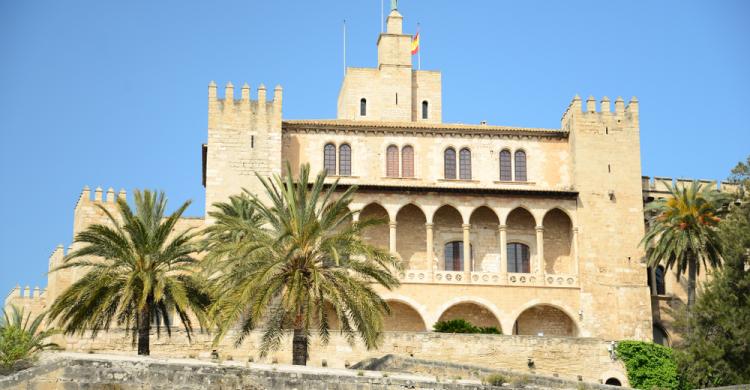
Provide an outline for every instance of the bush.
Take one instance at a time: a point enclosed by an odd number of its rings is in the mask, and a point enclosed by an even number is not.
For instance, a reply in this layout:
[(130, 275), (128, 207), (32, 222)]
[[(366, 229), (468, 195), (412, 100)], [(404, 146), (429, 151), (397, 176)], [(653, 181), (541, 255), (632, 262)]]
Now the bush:
[(503, 334), (497, 327), (478, 327), (463, 319), (453, 319), (455, 320), (441, 321), (436, 322), (433, 327), (436, 332), (445, 333), (469, 333), (492, 334)]
[(639, 389), (651, 389), (655, 388), (666, 389), (678, 389), (680, 386), (676, 363), (672, 349), (656, 344), (650, 342), (632, 341), (620, 341), (616, 348), (616, 353), (619, 358), (623, 360), (627, 370), (628, 378), (631, 387)]
[(29, 367), (36, 357), (37, 353), (44, 350), (59, 348), (55, 343), (47, 343), (46, 339), (56, 332), (49, 330), (40, 330), (41, 324), (44, 318), (43, 314), (32, 319), (30, 314), (24, 316), (24, 311), (13, 306), (10, 315), (5, 310), (0, 321), (0, 374), (6, 374), (18, 370)]
[(507, 378), (504, 376), (500, 374), (492, 374), (485, 377), (484, 382), (489, 385), (494, 386), (502, 386), (504, 382), (505, 383), (507, 382)]

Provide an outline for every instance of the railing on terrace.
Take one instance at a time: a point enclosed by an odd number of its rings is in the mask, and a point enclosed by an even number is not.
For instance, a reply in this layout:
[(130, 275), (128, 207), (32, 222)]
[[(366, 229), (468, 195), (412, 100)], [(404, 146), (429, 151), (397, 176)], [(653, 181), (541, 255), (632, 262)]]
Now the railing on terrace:
[(410, 283), (449, 284), (466, 285), (470, 284), (481, 285), (516, 286), (535, 286), (565, 288), (574, 288), (578, 287), (578, 276), (570, 274), (547, 274), (525, 273), (473, 272), (466, 271), (418, 270), (406, 270), (399, 275), (402, 283)]

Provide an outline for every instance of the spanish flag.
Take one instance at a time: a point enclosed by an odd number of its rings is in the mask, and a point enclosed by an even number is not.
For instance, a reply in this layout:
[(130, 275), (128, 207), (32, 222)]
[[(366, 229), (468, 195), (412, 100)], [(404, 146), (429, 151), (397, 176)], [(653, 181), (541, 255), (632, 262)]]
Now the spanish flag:
[(414, 55), (418, 53), (419, 49), (419, 30), (414, 37), (413, 37), (411, 45), (411, 54)]

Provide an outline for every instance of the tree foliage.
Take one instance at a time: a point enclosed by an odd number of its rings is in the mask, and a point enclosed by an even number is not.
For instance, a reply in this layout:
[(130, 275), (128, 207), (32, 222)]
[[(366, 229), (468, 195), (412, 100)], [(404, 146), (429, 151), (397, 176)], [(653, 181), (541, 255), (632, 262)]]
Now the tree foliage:
[(86, 274), (61, 293), (50, 308), (50, 318), (60, 321), (60, 325), (66, 334), (82, 334), (90, 330), (93, 338), (102, 330), (108, 331), (113, 322), (124, 327), (132, 332), (133, 345), (137, 342), (139, 355), (150, 354), (149, 333), (153, 322), (159, 335), (163, 325), (170, 336), (171, 314), (176, 313), (190, 339), (193, 327), (192, 312), (202, 324), (209, 299), (196, 272), (198, 262), (193, 256), (196, 250), (193, 240), (195, 235), (190, 229), (175, 233), (175, 225), (191, 202), (186, 202), (170, 215), (165, 217), (167, 201), (164, 193), (135, 190), (135, 212), (124, 199), (117, 199), (118, 216), (112, 215), (103, 205), (98, 205), (108, 218), (109, 224), (93, 224), (75, 236), (75, 243), (81, 246), (67, 255), (63, 264), (53, 271), (72, 268), (85, 270)]
[[(234, 342), (240, 344), (252, 329), (263, 328), (260, 355), (265, 356), (270, 351), (278, 348), (287, 329), (293, 329), (293, 364), (306, 364), (309, 335), (312, 329), (319, 331), (323, 343), (328, 343), (332, 316), (336, 317), (343, 333), (352, 344), (358, 334), (368, 348), (377, 347), (381, 338), (384, 314), (389, 312), (388, 306), (375, 290), (375, 284), (390, 290), (399, 285), (398, 278), (391, 272), (400, 269), (400, 262), (388, 252), (368, 244), (362, 239), (362, 232), (380, 221), (351, 222), (359, 210), (349, 210), (356, 186), (342, 191), (337, 182), (327, 185), (323, 171), (310, 183), (310, 165), (303, 165), (296, 180), (288, 164), (285, 177), (258, 178), (264, 187), (263, 201), (257, 195), (248, 193), (229, 200), (232, 204), (219, 204), (213, 215), (220, 225), (208, 233), (207, 248), (212, 248), (214, 258), (208, 272), (212, 277), (216, 301), (211, 310), (211, 315), (218, 327), (216, 343), (239, 323), (240, 331)], [(253, 215), (259, 216), (259, 221), (254, 220)]]
[(626, 367), (631, 388), (651, 390), (656, 388), (661, 389), (676, 389), (680, 388), (680, 382), (677, 371), (677, 366), (672, 349), (656, 344), (650, 342), (634, 341), (622, 341), (617, 344), (616, 351), (617, 356), (623, 361)]
[(690, 386), (698, 388), (750, 383), (750, 260), (748, 259), (750, 247), (750, 197), (746, 196), (741, 204), (735, 205), (720, 226), (719, 233), (723, 243), (724, 267), (713, 274), (713, 278), (703, 287), (691, 316), (684, 319), (691, 330), (680, 347), (678, 356), (682, 375)]
[(0, 375), (30, 366), (39, 351), (58, 348), (57, 344), (49, 342), (46, 340), (57, 332), (53, 330), (43, 329), (42, 324), (46, 315), (41, 314), (31, 319), (31, 313), (25, 314), (23, 309), (12, 305), (10, 313), (3, 309), (3, 316), (0, 320)]
[(718, 267), (721, 263), (721, 244), (716, 227), (720, 221), (719, 215), (728, 201), (727, 196), (694, 180), (690, 185), (684, 186), (671, 185), (669, 197), (649, 203), (645, 209), (649, 218), (648, 230), (641, 243), (646, 249), (646, 256), (649, 266), (654, 267), (662, 263), (668, 268), (675, 268), (678, 276), (688, 272), (688, 308), (693, 306), (695, 299), (695, 285), (696, 277), (700, 272), (702, 265), (704, 269)]

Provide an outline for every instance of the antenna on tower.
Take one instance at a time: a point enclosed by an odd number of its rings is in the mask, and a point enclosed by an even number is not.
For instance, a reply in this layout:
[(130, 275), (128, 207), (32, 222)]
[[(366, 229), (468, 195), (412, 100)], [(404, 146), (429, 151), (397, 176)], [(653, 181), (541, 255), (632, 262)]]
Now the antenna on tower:
[(381, 35), (384, 31), (384, 0), (381, 0), (381, 5), (380, 9), (381, 13), (381, 20), (380, 18), (381, 24)]
[(344, 75), (346, 75), (346, 21), (344, 18), (343, 23), (343, 55)]

